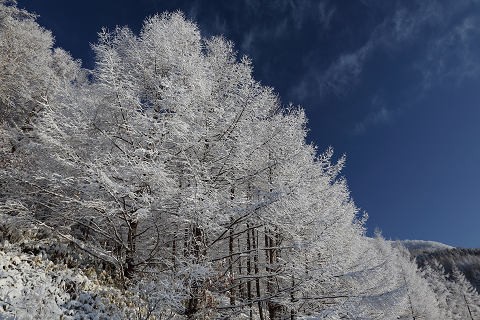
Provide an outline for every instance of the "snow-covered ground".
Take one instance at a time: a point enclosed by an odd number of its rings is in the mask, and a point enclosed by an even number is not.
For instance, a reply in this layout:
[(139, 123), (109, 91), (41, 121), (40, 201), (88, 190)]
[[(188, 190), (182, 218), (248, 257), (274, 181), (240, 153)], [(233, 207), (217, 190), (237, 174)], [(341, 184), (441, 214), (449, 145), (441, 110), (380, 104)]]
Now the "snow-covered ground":
[(87, 277), (88, 271), (84, 272), (78, 269), (70, 268), (63, 264), (55, 263), (47, 259), (45, 253), (31, 254), (22, 252), (18, 246), (14, 246), (4, 242), (0, 247), (0, 319), (121, 319), (130, 318), (136, 312), (134, 304), (123, 295), (119, 289), (101, 284), (93, 273)]

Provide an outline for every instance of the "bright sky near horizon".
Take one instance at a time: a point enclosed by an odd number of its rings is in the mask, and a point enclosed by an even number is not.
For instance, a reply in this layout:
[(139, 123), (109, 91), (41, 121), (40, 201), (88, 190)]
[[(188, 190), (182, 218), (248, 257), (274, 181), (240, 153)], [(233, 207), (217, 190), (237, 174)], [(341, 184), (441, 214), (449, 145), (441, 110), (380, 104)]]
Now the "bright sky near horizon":
[(332, 145), (338, 155), (347, 154), (347, 165), (344, 171), (356, 204), (369, 214), (368, 227), (370, 234), (377, 226), (387, 238), (433, 240), (460, 247), (480, 247), (480, 16), (480, 0), (439, 1), (433, 0), (392, 1), (372, 0), (347, 1), (281, 0), (272, 1), (246, 0), (231, 1), (145, 0), (128, 1), (120, 0), (48, 1), (18, 0), (18, 6), (40, 14), (39, 23), (54, 33), (57, 45), (68, 51), (88, 68), (93, 68), (93, 55), (89, 44), (95, 42), (101, 27), (113, 28), (117, 25), (127, 25), (138, 33), (144, 18), (157, 12), (181, 10), (190, 19), (196, 22), (204, 36), (223, 35), (234, 42), (239, 53), (251, 56), (256, 80), (275, 88), (284, 104), (292, 103), (304, 107), (309, 118), (309, 139), (322, 150)]

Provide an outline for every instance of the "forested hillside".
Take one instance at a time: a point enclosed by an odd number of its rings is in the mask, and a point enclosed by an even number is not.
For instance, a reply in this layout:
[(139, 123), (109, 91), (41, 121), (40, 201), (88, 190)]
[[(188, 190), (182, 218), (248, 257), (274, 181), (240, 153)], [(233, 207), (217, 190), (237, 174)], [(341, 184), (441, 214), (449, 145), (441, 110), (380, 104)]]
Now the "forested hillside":
[(454, 269), (459, 269), (465, 276), (468, 281), (475, 287), (477, 292), (480, 292), (480, 249), (470, 249), (452, 248), (450, 249), (446, 249), (429, 252), (422, 252), (414, 255), (420, 267), (424, 266), (435, 261), (441, 264), (442, 266), (448, 274), (452, 274)]
[[(196, 25), (177, 12), (148, 17), (138, 35), (126, 27), (100, 31), (97, 43), (91, 46), (96, 58), (95, 69), (87, 70), (66, 51), (55, 47), (52, 34), (37, 24), (34, 16), (16, 7), (11, 1), (0, 0), (0, 266), (0, 317), (8, 319), (52, 318), (73, 319), (93, 318), (112, 319), (480, 319), (479, 297), (457, 271), (455, 282), (445, 280), (439, 266), (420, 271), (406, 250), (383, 240), (380, 235), (373, 239), (365, 236), (366, 214), (361, 214), (351, 198), (345, 178), (340, 174), (346, 158), (335, 160), (333, 149), (321, 150), (306, 142), (307, 120), (301, 107), (282, 104), (275, 91), (253, 79), (251, 60), (236, 55), (233, 44), (221, 37), (202, 38)], [(443, 289), (442, 285), (455, 283), (455, 289)]]

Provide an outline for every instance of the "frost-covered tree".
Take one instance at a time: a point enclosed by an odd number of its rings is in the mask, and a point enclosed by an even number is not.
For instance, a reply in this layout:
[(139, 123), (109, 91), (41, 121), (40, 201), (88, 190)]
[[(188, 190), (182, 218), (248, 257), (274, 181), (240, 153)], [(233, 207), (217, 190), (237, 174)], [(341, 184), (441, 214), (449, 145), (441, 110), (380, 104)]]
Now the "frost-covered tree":
[(437, 300), (441, 309), (444, 314), (446, 319), (475, 319), (479, 313), (480, 297), (477, 292), (459, 269), (454, 266), (450, 273), (447, 273), (442, 265), (437, 260), (433, 260), (424, 266), (424, 270), (425, 276), (434, 292)]
[[(48, 104), (49, 100), (62, 83), (72, 81), (79, 77), (78, 71), (78, 63), (73, 61), (66, 51), (53, 48), (53, 37), (50, 32), (38, 25), (35, 20), (35, 15), (17, 8), (14, 1), (1, 1), (0, 6), (0, 80), (2, 84), (0, 88), (0, 119), (2, 125), (24, 132), (32, 130), (32, 125), (40, 110)], [(17, 146), (16, 141), (11, 141), (12, 152)], [(21, 139), (12, 133), (13, 138)]]
[[(72, 82), (83, 81), (84, 75), (80, 68), (78, 61), (74, 61), (67, 52), (58, 48), (53, 49), (53, 38), (50, 32), (42, 28), (36, 23), (34, 15), (17, 8), (14, 1), (0, 1), (0, 146), (0, 201), (2, 209), (0, 213), (9, 212), (43, 211), (44, 207), (38, 207), (39, 202), (49, 202), (46, 198), (41, 199), (31, 195), (39, 190), (31, 185), (32, 169), (37, 167), (37, 160), (42, 161), (46, 159), (32, 130), (42, 111), (49, 106), (51, 101), (68, 93)], [(2, 216), (2, 224), (11, 220), (12, 216)], [(14, 220), (25, 222), (16, 216)]]
[(453, 319), (477, 319), (480, 315), (480, 296), (463, 274), (458, 268), (454, 266), (451, 275), (451, 281), (447, 282), (447, 287), (449, 288), (450, 294), (447, 300), (448, 307), (452, 312)]
[(340, 278), (342, 286), (336, 292), (344, 292), (344, 297), (343, 304), (337, 312), (340, 315), (351, 319), (356, 317), (370, 319), (396, 319), (404, 311), (406, 300), (406, 286), (399, 272), (397, 251), (390, 243), (386, 241), (378, 234), (374, 239), (370, 239), (363, 237), (358, 237), (356, 241), (356, 249), (354, 252), (359, 255), (354, 258), (351, 266), (342, 273)]
[(448, 304), (451, 299), (451, 293), (448, 287), (448, 281), (446, 277), (445, 271), (443, 267), (437, 260), (433, 260), (432, 262), (424, 266), (423, 269), (424, 275), (435, 294), (439, 307), (443, 313), (445, 319), (454, 319), (452, 312), (452, 310)]
[(398, 249), (398, 271), (406, 289), (406, 306), (399, 318), (402, 319), (442, 319), (443, 315), (434, 291), (429, 285), (422, 271), (418, 269), (417, 264), (411, 260), (410, 255), (406, 249), (399, 246)]
[(0, 80), (2, 84), (0, 89), (1, 117), (9, 126), (16, 126), (27, 131), (33, 118), (38, 111), (39, 105), (46, 102), (48, 98), (49, 79), (53, 76), (51, 70), (53, 38), (50, 32), (46, 31), (37, 24), (33, 15), (3, 1), (0, 5)]

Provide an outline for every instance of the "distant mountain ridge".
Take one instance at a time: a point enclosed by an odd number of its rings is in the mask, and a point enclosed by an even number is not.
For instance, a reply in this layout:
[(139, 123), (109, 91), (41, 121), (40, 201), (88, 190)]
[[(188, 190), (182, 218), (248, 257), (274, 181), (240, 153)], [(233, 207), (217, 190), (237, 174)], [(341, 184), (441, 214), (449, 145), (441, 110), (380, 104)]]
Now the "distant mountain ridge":
[(402, 240), (398, 241), (409, 250), (412, 255), (417, 256), (418, 254), (435, 252), (441, 250), (445, 250), (454, 249), (455, 247), (442, 243), (434, 241), (418, 240)]

